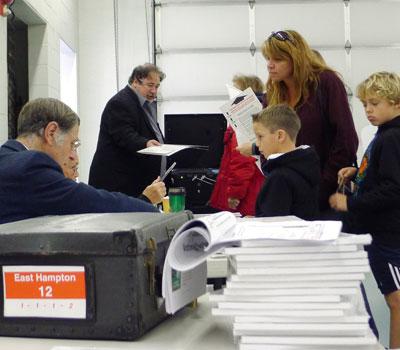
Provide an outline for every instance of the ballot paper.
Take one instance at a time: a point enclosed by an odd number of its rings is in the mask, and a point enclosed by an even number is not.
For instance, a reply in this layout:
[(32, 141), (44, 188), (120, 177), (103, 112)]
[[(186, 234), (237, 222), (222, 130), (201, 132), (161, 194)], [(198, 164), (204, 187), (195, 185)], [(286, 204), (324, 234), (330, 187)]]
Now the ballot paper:
[(153, 146), (142, 149), (136, 152), (138, 153), (150, 155), (169, 156), (170, 156), (182, 150), (190, 148), (199, 149), (207, 151), (209, 148), (208, 146), (198, 145), (188, 145), (168, 144), (164, 144), (157, 146)]
[(236, 96), (220, 107), (220, 109), (227, 120), (234, 130), (236, 134), (237, 141), (239, 145), (245, 143), (255, 141), (255, 136), (252, 125), (252, 115), (258, 113), (262, 110), (262, 105), (251, 88), (248, 88)]

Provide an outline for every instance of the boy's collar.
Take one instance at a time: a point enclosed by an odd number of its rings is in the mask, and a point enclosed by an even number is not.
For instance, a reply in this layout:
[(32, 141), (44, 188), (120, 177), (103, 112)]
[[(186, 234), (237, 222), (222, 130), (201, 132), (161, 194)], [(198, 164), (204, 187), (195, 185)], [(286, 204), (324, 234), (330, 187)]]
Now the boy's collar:
[(275, 159), (283, 155), (284, 154), (288, 153), (301, 149), (306, 149), (310, 147), (311, 146), (305, 145), (301, 145), (297, 147), (293, 150), (289, 152), (281, 153), (275, 153), (268, 156), (267, 160), (270, 160)]
[(269, 155), (267, 158), (267, 160), (270, 160), (275, 159), (279, 157), (284, 154), (286, 153), (276, 153)]
[(385, 128), (394, 127), (400, 127), (400, 115), (397, 116), (389, 121), (379, 126), (378, 125), (378, 130), (387, 129)]

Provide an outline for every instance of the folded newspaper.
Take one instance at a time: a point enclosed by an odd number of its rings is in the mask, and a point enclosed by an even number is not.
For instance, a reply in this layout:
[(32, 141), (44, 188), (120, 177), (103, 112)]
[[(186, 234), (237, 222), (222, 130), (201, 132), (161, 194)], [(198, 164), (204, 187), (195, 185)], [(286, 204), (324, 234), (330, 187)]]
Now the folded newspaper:
[(306, 221), (302, 220), (276, 221), (266, 220), (262, 218), (257, 218), (241, 220), (236, 218), (231, 212), (221, 212), (191, 220), (186, 223), (177, 231), (172, 240), (165, 259), (162, 283), (162, 294), (166, 301), (166, 309), (167, 313), (173, 313), (201, 295), (205, 293), (207, 273), (206, 260), (208, 256), (225, 247), (240, 244), (240, 241), (266, 239), (321, 241), (336, 240), (341, 230), (343, 224), (339, 221)]

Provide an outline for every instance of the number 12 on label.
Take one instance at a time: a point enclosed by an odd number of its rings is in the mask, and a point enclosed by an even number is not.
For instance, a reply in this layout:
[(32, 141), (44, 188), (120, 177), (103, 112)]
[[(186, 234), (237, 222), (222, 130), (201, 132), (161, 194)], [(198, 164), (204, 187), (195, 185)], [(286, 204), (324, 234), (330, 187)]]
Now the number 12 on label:
[(41, 286), (38, 288), (40, 293), (40, 297), (45, 298), (52, 298), (53, 296), (53, 290), (51, 286)]

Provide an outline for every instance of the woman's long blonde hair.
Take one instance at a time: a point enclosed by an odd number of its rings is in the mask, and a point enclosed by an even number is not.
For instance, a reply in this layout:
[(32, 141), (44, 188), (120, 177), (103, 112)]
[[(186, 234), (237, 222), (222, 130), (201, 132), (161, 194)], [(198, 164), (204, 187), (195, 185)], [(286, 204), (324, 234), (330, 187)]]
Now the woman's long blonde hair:
[[(289, 39), (283, 41), (271, 36), (265, 40), (262, 46), (262, 54), (267, 61), (269, 58), (282, 59), (291, 62), (293, 66), (293, 76), (295, 84), (295, 88), (298, 93), (298, 98), (295, 105), (301, 101), (303, 102), (307, 101), (311, 91), (317, 88), (319, 81), (319, 74), (323, 71), (327, 70), (334, 71), (317, 57), (303, 37), (297, 32), (293, 30), (285, 30)], [(273, 81), (269, 78), (266, 85), (266, 91), (268, 104), (273, 105), (283, 103), (288, 103), (289, 97), (287, 87), (283, 81)]]

